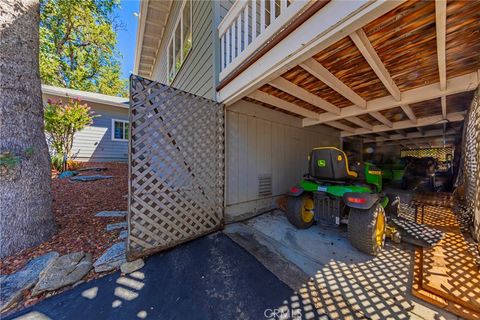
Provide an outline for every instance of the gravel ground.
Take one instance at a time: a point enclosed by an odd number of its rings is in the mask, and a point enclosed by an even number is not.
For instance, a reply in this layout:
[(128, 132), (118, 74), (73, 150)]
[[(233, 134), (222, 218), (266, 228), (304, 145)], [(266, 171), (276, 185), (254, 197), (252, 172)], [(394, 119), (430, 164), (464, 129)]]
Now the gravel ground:
[[(124, 221), (125, 218), (94, 217), (96, 213), (100, 211), (127, 210), (127, 196), (128, 192), (127, 179), (128, 168), (126, 163), (82, 163), (80, 167), (107, 167), (107, 171), (84, 171), (79, 175), (108, 175), (114, 177), (110, 179), (100, 180), (89, 182), (73, 182), (68, 179), (58, 179), (55, 175), (52, 180), (53, 210), (57, 226), (57, 233), (48, 241), (42, 243), (38, 246), (26, 249), (14, 255), (0, 259), (0, 274), (8, 274), (18, 271), (31, 259), (51, 251), (56, 251), (61, 255), (81, 251), (87, 252), (92, 254), (94, 261), (109, 247), (118, 241), (120, 229), (109, 232), (105, 232), (106, 224)], [(19, 307), (31, 305), (43, 299), (45, 295), (30, 299), (28, 293)], [(103, 276), (92, 271), (84, 279), (89, 280)]]

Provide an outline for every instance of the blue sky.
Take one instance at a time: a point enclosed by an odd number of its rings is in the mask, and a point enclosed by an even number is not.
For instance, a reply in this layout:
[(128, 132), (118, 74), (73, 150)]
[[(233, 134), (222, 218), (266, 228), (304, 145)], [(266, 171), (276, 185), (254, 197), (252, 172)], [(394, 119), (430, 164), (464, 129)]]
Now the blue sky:
[(131, 72), (133, 72), (133, 67), (135, 51), (136, 31), (137, 30), (138, 18), (133, 14), (139, 12), (139, 6), (140, 0), (122, 0), (119, 8), (117, 11), (118, 18), (125, 27), (118, 30), (117, 37), (118, 40), (117, 47), (123, 57), (121, 61), (122, 71), (122, 77), (128, 78)]

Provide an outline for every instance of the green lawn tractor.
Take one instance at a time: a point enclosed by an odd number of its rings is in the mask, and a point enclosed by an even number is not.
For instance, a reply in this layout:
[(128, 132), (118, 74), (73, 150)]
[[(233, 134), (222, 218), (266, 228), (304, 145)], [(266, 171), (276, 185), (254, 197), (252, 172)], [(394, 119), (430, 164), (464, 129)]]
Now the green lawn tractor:
[(288, 197), (286, 214), (289, 222), (298, 228), (303, 229), (308, 228), (315, 222), (322, 225), (338, 226), (342, 224), (348, 224), (348, 237), (353, 246), (366, 253), (376, 256), (383, 248), (386, 235), (389, 231), (387, 224), (387, 216), (397, 215), (400, 202), (398, 196), (382, 194), (382, 172), (371, 163), (366, 163), (356, 168), (357, 172), (350, 170), (346, 156), (343, 151), (333, 147), (322, 147), (313, 149), (308, 157), (309, 163), (309, 171), (299, 185), (291, 188)]

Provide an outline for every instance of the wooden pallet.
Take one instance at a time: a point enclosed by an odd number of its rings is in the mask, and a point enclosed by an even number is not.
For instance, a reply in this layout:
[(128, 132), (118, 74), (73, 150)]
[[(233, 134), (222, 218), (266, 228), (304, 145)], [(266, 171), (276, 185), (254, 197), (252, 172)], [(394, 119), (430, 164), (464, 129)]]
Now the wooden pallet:
[(418, 248), (415, 253), (414, 274), (412, 293), (419, 298), (449, 311), (466, 319), (480, 319), (480, 275), (474, 259), (469, 250), (468, 244), (460, 230), (458, 224), (454, 223), (455, 217), (451, 209), (432, 207), (425, 207), (424, 221), (433, 227), (438, 227), (446, 231), (445, 237), (436, 245), (430, 249)]

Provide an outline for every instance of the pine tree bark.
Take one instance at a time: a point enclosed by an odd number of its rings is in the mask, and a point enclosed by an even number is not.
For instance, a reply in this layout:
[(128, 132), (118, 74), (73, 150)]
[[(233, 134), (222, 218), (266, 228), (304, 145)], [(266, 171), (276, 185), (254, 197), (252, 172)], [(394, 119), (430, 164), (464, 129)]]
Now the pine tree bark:
[(0, 0), (0, 258), (40, 243), (50, 238), (54, 232), (55, 226), (52, 209), (50, 160), (44, 132), (43, 110), (39, 69), (39, 0)]

